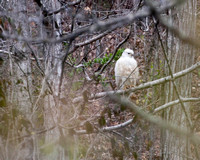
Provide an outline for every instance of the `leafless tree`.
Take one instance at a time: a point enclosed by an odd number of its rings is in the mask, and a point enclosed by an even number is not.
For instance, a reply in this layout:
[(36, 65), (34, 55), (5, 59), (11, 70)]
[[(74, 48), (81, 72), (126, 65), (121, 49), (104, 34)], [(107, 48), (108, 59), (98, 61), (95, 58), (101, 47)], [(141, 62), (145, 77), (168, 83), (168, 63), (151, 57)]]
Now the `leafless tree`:
[[(197, 30), (196, 26), (198, 19), (197, 12), (199, 8), (197, 0), (186, 1), (182, 0), (171, 1), (165, 0), (119, 0), (115, 1), (91, 0), (76, 0), (72, 1), (62, 0), (9, 0), (0, 2), (0, 70), (1, 74), (0, 91), (0, 159), (53, 159), (110, 159), (114, 158), (125, 159), (131, 158), (140, 159), (144, 157), (150, 159), (199, 159), (198, 147), (200, 140), (197, 135), (191, 113), (191, 104), (199, 101), (200, 97), (192, 97), (192, 90), (193, 74), (197, 72), (200, 67), (200, 62), (195, 60), (200, 43), (196, 36)], [(141, 75), (138, 85), (125, 90), (117, 90), (113, 78), (113, 67), (123, 50), (122, 48), (132, 48), (138, 55), (138, 59)], [(119, 110), (120, 106), (130, 109), (125, 111)], [(102, 148), (109, 143), (111, 147)], [(150, 125), (146, 132), (145, 125)], [(148, 138), (146, 142), (143, 138)], [(148, 155), (144, 154), (148, 151)]]

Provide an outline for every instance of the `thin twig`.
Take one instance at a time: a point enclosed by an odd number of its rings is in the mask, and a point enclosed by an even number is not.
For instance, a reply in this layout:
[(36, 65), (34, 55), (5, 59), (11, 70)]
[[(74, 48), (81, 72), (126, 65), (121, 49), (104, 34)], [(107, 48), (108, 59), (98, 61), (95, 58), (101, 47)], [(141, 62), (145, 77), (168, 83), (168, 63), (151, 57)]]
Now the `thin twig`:
[[(97, 99), (105, 96), (109, 94), (122, 94), (129, 93), (139, 90), (148, 88), (161, 84), (168, 82), (172, 80), (171, 76), (168, 76), (152, 81), (142, 84), (141, 84), (138, 86), (131, 88), (127, 90), (120, 90), (114, 91), (100, 92), (95, 94), (91, 94), (89, 97), (90, 100), (95, 99)], [(200, 62), (197, 62), (197, 63), (186, 69), (181, 71), (174, 74), (173, 73), (173, 78), (174, 80), (183, 76), (184, 76), (189, 73), (199, 68), (200, 68)], [(84, 97), (80, 96), (78, 97), (77, 97), (73, 99), (73, 103), (75, 103), (79, 102), (83, 100), (83, 98)]]
[(95, 76), (98, 77), (105, 69), (113, 60), (118, 50), (129, 38), (131, 34), (132, 25), (129, 30), (129, 32), (125, 39), (118, 44), (114, 51), (114, 53), (108, 62), (105, 64), (104, 65), (101, 69), (100, 72)]
[[(164, 46), (159, 32), (157, 24), (155, 26), (158, 36), (158, 38), (160, 42), (161, 46), (165, 59), (166, 60), (169, 71), (170, 76), (171, 75), (173, 87), (178, 98), (179, 102), (181, 105), (181, 107), (186, 117), (186, 120), (188, 125), (192, 132), (194, 130), (192, 122), (188, 113), (186, 110), (185, 104), (183, 103), (182, 98), (180, 95), (178, 90), (174, 79), (172, 70), (170, 66), (169, 62)], [(194, 144), (195, 148), (194, 146), (195, 153), (197, 158), (199, 159), (200, 155), (199, 157), (199, 153), (197, 149), (196, 143), (194, 141)], [(156, 12), (155, 15), (157, 15)]]
[(36, 135), (44, 133), (52, 130), (56, 128), (56, 126), (54, 126), (50, 127), (50, 128), (39, 131), (35, 132), (36, 131), (32, 131), (31, 134), (23, 135), (24, 136), (15, 137), (11, 139), (8, 140), (10, 141), (19, 140), (27, 137), (31, 137), (33, 134), (37, 134)]
[(147, 113), (144, 111), (139, 107), (130, 101), (128, 99), (121, 96), (116, 96), (110, 95), (111, 100), (115, 101), (117, 103), (127, 107), (128, 108), (133, 112), (139, 116), (143, 119), (163, 129), (166, 129), (174, 133), (179, 136), (186, 137), (192, 141), (192, 142), (196, 144), (196, 143), (200, 144), (200, 140), (199, 136), (196, 135), (188, 131), (189, 130), (185, 128), (181, 128), (173, 124), (163, 120), (159, 117), (154, 116), (149, 113)]
[(161, 46), (165, 59), (166, 60), (169, 71), (170, 77), (171, 75), (171, 80), (173, 84), (173, 86), (179, 101), (181, 105), (183, 111), (186, 117), (186, 119), (191, 130), (192, 130), (192, 122), (187, 112), (186, 113), (185, 105), (182, 100), (176, 85), (173, 74), (172, 70), (170, 66), (169, 62), (164, 46), (161, 38), (160, 35), (157, 25), (155, 25), (156, 30), (158, 35), (158, 38), (160, 42)]
[(37, 65), (42, 75), (43, 76), (44, 76), (44, 72), (41, 67), (41, 65), (35, 53), (28, 42), (27, 41), (27, 45), (29, 49), (30, 49), (32, 54), (35, 59)]
[[(154, 114), (163, 110), (167, 108), (177, 104), (180, 103), (179, 99), (178, 99), (174, 101), (172, 101), (156, 108), (153, 112), (153, 114)], [(182, 100), (182, 102), (193, 102), (200, 101), (200, 98), (181, 98)]]

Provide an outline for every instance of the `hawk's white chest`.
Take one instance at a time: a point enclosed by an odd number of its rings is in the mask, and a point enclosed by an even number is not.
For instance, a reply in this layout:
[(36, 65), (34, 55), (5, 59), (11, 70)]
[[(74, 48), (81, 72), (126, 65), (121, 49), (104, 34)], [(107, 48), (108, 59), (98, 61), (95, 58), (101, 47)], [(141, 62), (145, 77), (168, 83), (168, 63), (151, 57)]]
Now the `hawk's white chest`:
[(127, 85), (134, 85), (132, 84), (136, 85), (136, 80), (138, 79), (139, 75), (139, 71), (137, 66), (137, 62), (133, 57), (125, 56), (121, 56), (116, 63), (115, 68), (115, 75), (116, 83), (118, 87), (122, 87), (126, 84)]

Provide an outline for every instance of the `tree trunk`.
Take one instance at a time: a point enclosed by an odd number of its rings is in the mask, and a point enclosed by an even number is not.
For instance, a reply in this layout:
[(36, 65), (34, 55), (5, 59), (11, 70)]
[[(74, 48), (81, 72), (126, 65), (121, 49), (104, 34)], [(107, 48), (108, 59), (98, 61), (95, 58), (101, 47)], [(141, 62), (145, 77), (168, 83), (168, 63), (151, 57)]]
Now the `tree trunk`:
[[(45, 112), (44, 113), (44, 125), (47, 130), (52, 127), (56, 125), (56, 128), (46, 133), (45, 138), (45, 144), (47, 144), (47, 148), (51, 147), (52, 152), (47, 154), (42, 158), (45, 159), (51, 160), (60, 159), (68, 159), (66, 155), (65, 156), (65, 151), (60, 144), (60, 140), (64, 135), (62, 130), (59, 126), (60, 120), (61, 122), (62, 116), (60, 98), (60, 94), (62, 83), (61, 79), (63, 70), (63, 58), (65, 53), (62, 52), (63, 48), (61, 43), (56, 43), (58, 44), (52, 44), (46, 45), (45, 51), (45, 55), (49, 55), (46, 58), (45, 77), (47, 78), (47, 82), (51, 88), (52, 92), (52, 94), (48, 95), (45, 97), (44, 108)], [(61, 28), (60, 25), (60, 19), (61, 14), (59, 13), (55, 15), (53, 15), (53, 23), (49, 24), (52, 25), (52, 30), (49, 32), (52, 32), (53, 37), (59, 37), (60, 35), (60, 30), (59, 32), (54, 24), (56, 23), (59, 27), (57, 28)], [(60, 4), (57, 0), (55, 1), (51, 0), (53, 1), (49, 1), (49, 9), (52, 10), (56, 10), (60, 8)]]
[[(179, 39), (174, 37), (173, 33), (168, 33), (167, 42), (167, 54), (170, 64), (173, 73), (180, 71), (194, 64), (194, 49), (190, 45), (182, 43)], [(191, 147), (189, 143), (188, 139), (177, 138), (174, 134), (168, 131), (164, 131), (163, 138), (163, 158), (161, 159), (168, 160), (184, 160), (192, 157), (191, 151), (190, 149)], [(195, 0), (191, 1), (188, 1), (182, 6), (174, 11), (170, 10), (169, 13), (170, 18), (173, 24), (177, 25), (180, 31), (184, 33), (188, 36), (192, 36), (195, 37), (195, 14), (196, 8), (195, 10), (196, 1)], [(180, 104), (166, 110), (164, 116), (167, 120), (173, 123), (177, 124), (177, 126), (184, 127), (191, 129), (187, 122), (186, 116)], [(180, 97), (191, 97), (191, 92), (192, 74), (189, 74), (175, 81)], [(168, 82), (165, 87), (165, 103), (172, 101), (177, 99), (177, 94), (174, 87), (172, 82)], [(186, 112), (190, 115), (190, 108), (189, 103), (184, 103)], [(166, 74), (169, 74), (169, 70), (167, 65), (164, 67), (168, 69), (165, 70)], [(174, 15), (175, 11), (178, 13)]]
[[(10, 119), (10, 123), (8, 127), (10, 130), (7, 137), (9, 140), (20, 135), (24, 135), (29, 134), (32, 129), (32, 124), (31, 115), (33, 103), (32, 88), (32, 75), (31, 62), (29, 53), (30, 53), (28, 48), (25, 42), (23, 42), (11, 40), (10, 43), (13, 44), (11, 51), (15, 55), (13, 59), (10, 55), (10, 75), (12, 80), (9, 88), (11, 92), (8, 92), (9, 105), (9, 109), (13, 115), (13, 119), (20, 117), (19, 121), (15, 122)], [(8, 2), (7, 6), (7, 10), (11, 10), (10, 14), (11, 16), (10, 21), (14, 24), (16, 28), (11, 31), (14, 34), (17, 29), (18, 34), (26, 38), (31, 37), (28, 24), (23, 20), (28, 19), (27, 10), (27, 4), (26, 0), (14, 0)], [(11, 150), (21, 152), (16, 157), (16, 159), (34, 159), (34, 142), (33, 137), (28, 138), (23, 141), (19, 141), (17, 140), (13, 142), (9, 141), (6, 146), (8, 150)], [(7, 155), (7, 159), (11, 159), (11, 157), (16, 153), (8, 152)], [(11, 130), (13, 126), (15, 129)]]

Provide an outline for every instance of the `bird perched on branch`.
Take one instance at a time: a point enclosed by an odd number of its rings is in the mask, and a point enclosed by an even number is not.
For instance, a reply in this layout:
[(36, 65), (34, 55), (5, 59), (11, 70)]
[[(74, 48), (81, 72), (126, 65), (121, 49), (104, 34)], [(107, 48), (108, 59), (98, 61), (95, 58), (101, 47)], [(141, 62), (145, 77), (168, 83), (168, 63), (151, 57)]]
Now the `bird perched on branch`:
[(134, 54), (133, 50), (126, 48), (128, 49), (125, 49), (121, 56), (117, 61), (115, 65), (115, 76), (116, 84), (119, 89), (124, 89), (124, 87), (136, 85), (136, 82), (139, 77), (139, 71), (137, 62), (133, 56)]

